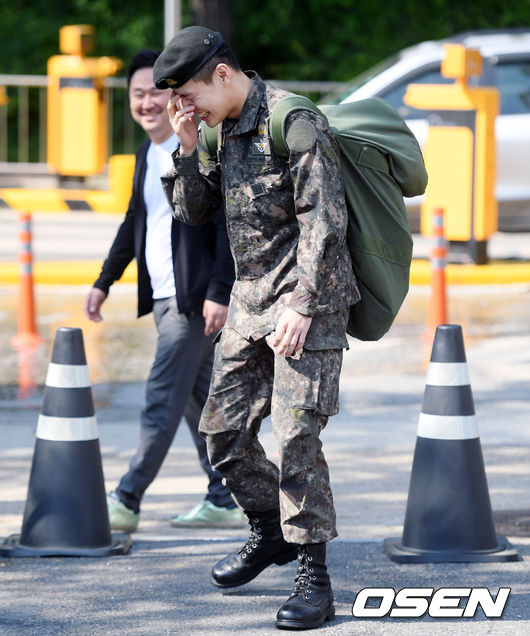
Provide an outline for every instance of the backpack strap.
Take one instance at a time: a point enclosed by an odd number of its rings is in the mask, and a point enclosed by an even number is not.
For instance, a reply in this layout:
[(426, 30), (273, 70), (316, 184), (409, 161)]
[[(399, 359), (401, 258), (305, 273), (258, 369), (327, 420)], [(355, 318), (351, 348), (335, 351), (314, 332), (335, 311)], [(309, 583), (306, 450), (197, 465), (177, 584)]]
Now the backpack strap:
[[(322, 112), (312, 101), (305, 97), (300, 95), (292, 94), (284, 97), (272, 108), (269, 125), (271, 137), (275, 152), (280, 156), (285, 158), (289, 156), (289, 150), (285, 141), (285, 123), (290, 114), (296, 111), (303, 110), (309, 110), (327, 120), (326, 116)], [(200, 138), (201, 144), (211, 158), (214, 161), (217, 155), (218, 146), (219, 126), (212, 128), (207, 126), (203, 123), (200, 129)]]
[(215, 161), (217, 157), (218, 135), (218, 130), (219, 126), (209, 127), (203, 122), (200, 128), (200, 140), (201, 144), (212, 160)]
[(288, 95), (280, 100), (273, 108), (271, 112), (269, 124), (271, 137), (275, 152), (280, 156), (285, 158), (289, 156), (289, 150), (285, 141), (285, 123), (289, 115), (294, 112), (300, 110), (309, 110), (322, 117), (327, 118), (312, 101), (302, 95)]

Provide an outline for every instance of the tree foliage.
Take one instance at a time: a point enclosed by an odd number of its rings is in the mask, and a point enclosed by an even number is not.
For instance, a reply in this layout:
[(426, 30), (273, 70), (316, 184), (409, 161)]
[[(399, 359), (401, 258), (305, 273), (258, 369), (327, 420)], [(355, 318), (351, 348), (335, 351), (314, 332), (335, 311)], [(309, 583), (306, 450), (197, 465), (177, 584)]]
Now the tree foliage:
[[(211, 17), (214, 23), (207, 25), (219, 29), (218, 20), (226, 27), (226, 16), (233, 16), (233, 34), (231, 39), (244, 67), (255, 69), (266, 78), (314, 80), (347, 80), (368, 67), (404, 47), (428, 39), (439, 39), (454, 33), (474, 29), (530, 26), (530, 0), (478, 0), (468, 3), (455, 0), (324, 0), (183, 0), (182, 26)], [(58, 53), (58, 30), (64, 24), (92, 24), (96, 30), (96, 49), (92, 55), (113, 55), (127, 61), (136, 50), (143, 47), (159, 48), (163, 46), (164, 1), (147, 2), (140, 0), (72, 0), (66, 4), (48, 0), (0, 0), (0, 73), (45, 74), (47, 58)], [(220, 16), (219, 11), (224, 8), (227, 15)]]
[(19, 74), (45, 74), (48, 57), (59, 53), (59, 30), (61, 26), (71, 24), (89, 24), (94, 26), (96, 31), (96, 46), (91, 55), (108, 55), (118, 57), (125, 61), (140, 47), (163, 48), (163, 1), (153, 11), (152, 4), (137, 0), (73, 0), (65, 4), (49, 0), (19, 0), (15, 3), (10, 0), (0, 0), (0, 73)]
[(478, 0), (469, 3), (458, 0), (388, 0), (381, 2), (374, 0), (283, 0), (279, 2), (264, 2), (260, 0), (243, 0), (234, 2), (234, 14), (239, 55), (247, 67), (255, 68), (265, 77), (284, 79), (327, 80), (347, 80), (400, 49), (428, 39), (440, 39), (458, 32), (485, 28), (530, 27), (530, 0)]

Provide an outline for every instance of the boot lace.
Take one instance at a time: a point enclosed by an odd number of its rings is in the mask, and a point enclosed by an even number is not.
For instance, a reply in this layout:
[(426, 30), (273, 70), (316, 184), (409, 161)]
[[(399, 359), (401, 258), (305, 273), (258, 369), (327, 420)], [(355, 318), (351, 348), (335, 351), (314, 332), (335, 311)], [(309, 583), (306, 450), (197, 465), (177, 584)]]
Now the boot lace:
[(300, 596), (307, 601), (311, 600), (311, 595), (312, 591), (311, 587), (311, 583), (316, 580), (316, 576), (314, 574), (314, 569), (311, 565), (312, 557), (303, 550), (301, 550), (298, 556), (299, 563), (296, 576), (294, 580), (294, 586), (290, 597)]
[(251, 529), (250, 530), (250, 535), (244, 545), (239, 548), (238, 552), (241, 556), (242, 559), (246, 559), (253, 551), (255, 549), (259, 547), (259, 544), (262, 538), (261, 529), (258, 525), (259, 521), (258, 519), (251, 519), (250, 522)]

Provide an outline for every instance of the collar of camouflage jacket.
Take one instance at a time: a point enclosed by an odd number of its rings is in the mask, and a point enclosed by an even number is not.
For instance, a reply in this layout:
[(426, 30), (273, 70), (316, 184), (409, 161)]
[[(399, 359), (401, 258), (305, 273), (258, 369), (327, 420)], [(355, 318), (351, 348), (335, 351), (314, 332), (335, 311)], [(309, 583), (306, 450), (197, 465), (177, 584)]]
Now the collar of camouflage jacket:
[(266, 89), (265, 83), (255, 71), (245, 71), (245, 73), (252, 81), (251, 87), (245, 102), (243, 106), (239, 120), (225, 120), (223, 127), (223, 132), (230, 136), (235, 135), (244, 134), (257, 129), (258, 124)]

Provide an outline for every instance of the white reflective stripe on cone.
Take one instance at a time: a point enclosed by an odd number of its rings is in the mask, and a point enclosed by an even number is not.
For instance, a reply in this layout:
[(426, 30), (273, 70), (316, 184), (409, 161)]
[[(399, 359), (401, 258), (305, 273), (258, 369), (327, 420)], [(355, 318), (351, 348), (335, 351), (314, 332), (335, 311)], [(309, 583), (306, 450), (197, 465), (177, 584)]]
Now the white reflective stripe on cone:
[(435, 386), (458, 386), (469, 385), (470, 381), (467, 367), (467, 363), (430, 362), (427, 373), (426, 385)]
[(91, 387), (88, 366), (86, 365), (69, 365), (65, 364), (49, 363), (46, 379), (46, 385), (51, 387), (62, 388), (82, 388)]
[(479, 437), (478, 425), (475, 415), (465, 416), (459, 416), (435, 415), (420, 413), (418, 428), (418, 436), (425, 438), (451, 440), (473, 439)]
[(48, 416), (40, 414), (39, 416), (36, 435), (36, 438), (53, 441), (85, 441), (98, 439), (97, 421), (96, 416), (73, 418)]

